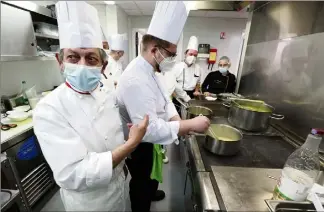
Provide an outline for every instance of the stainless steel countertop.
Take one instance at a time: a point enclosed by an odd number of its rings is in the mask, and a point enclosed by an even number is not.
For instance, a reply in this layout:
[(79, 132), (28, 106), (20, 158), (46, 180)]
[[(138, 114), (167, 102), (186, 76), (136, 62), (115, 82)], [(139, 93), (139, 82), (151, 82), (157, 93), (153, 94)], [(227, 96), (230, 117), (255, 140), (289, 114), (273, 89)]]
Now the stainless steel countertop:
[(274, 169), (252, 168), (228, 167), (220, 167), (212, 166), (212, 173), (215, 178), (219, 190), (217, 196), (219, 200), (222, 199), (220, 204), (223, 208), (221, 209), (228, 211), (268, 211), (268, 208), (264, 200), (272, 198), (272, 193), (277, 182), (274, 180), (269, 178), (268, 175), (278, 178), (280, 177), (281, 169)]

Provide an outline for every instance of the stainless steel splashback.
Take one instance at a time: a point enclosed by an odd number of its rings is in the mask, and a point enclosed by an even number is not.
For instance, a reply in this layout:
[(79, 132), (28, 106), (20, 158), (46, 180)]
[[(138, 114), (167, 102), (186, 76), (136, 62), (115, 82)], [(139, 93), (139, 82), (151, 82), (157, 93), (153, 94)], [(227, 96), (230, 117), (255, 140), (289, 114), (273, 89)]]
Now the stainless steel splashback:
[[(284, 127), (305, 138), (312, 127), (324, 127), (324, 27), (324, 2), (271, 2), (263, 7), (254, 11), (248, 44), (243, 66), (241, 81), (239, 89), (239, 93), (248, 96), (264, 100), (276, 108), (276, 113), (280, 113), (286, 116), (284, 120), (277, 123)], [(297, 17), (302, 16), (303, 20)], [(284, 15), (285, 11), (289, 15)]]

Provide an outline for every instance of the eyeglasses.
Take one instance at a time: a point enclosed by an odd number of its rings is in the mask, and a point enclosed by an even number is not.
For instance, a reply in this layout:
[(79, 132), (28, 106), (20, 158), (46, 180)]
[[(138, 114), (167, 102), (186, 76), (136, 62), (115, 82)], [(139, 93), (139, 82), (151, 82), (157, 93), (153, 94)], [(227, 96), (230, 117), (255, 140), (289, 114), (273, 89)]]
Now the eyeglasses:
[(170, 57), (172, 59), (176, 58), (177, 54), (175, 53), (170, 52), (170, 51), (165, 48), (161, 46), (156, 46), (154, 47), (161, 48), (167, 52), (169, 58)]

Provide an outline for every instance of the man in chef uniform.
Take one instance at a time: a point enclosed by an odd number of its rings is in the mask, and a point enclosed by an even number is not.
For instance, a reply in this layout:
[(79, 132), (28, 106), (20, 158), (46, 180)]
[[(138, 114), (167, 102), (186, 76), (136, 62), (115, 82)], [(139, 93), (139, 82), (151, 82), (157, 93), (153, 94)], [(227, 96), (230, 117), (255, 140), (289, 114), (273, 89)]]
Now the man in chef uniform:
[(123, 66), (121, 60), (122, 56), (123, 57), (126, 46), (127, 45), (126, 34), (115, 34), (117, 35), (113, 35), (108, 38), (108, 42), (110, 46), (110, 52), (108, 58), (108, 63), (107, 67), (104, 72), (107, 78), (112, 77), (112, 78), (114, 82), (116, 86), (123, 71)]
[(128, 140), (125, 142), (120, 118), (116, 101), (114, 86), (106, 87), (100, 82), (101, 74), (107, 63), (105, 53), (102, 49), (101, 35), (98, 15), (96, 9), (85, 2), (65, 1), (59, 1), (56, 5), (60, 44), (60, 54), (58, 58), (60, 68), (66, 78), (66, 82), (58, 87), (39, 102), (33, 114), (34, 131), (38, 139), (45, 158), (53, 172), (56, 183), (61, 187), (60, 192), (66, 211), (125, 211), (126, 202), (128, 195), (127, 187), (125, 182), (127, 171), (124, 161), (125, 157), (132, 152), (144, 136), (148, 122), (148, 116), (144, 116), (144, 120), (137, 125), (131, 126)]
[(196, 36), (191, 36), (186, 50), (185, 53), (185, 57), (184, 61), (176, 65), (175, 69), (174, 70), (178, 84), (183, 88), (191, 98), (200, 94), (200, 84), (201, 72), (202, 72), (200, 67), (196, 62), (197, 57), (198, 53), (198, 40)]
[(181, 120), (167, 93), (154, 72), (166, 72), (172, 70), (175, 60), (177, 49), (177, 44), (188, 15), (183, 1), (157, 1), (155, 9), (147, 34), (143, 36), (142, 43), (141, 54), (130, 63), (122, 74), (117, 87), (117, 97), (125, 133), (126, 136), (128, 131), (126, 123), (131, 122), (135, 124), (142, 120), (144, 114), (148, 114), (150, 119), (146, 134), (143, 139), (143, 141), (130, 156), (127, 160), (127, 165), (130, 171), (132, 177), (130, 183), (130, 194), (132, 210), (144, 212), (150, 211), (151, 201), (164, 199), (165, 195), (164, 191), (157, 191), (158, 183), (162, 181), (162, 161), (161, 144), (165, 145), (177, 142), (178, 135), (182, 135), (186, 134), (190, 131), (203, 132), (207, 130), (210, 123), (207, 117), (202, 116), (189, 120)]

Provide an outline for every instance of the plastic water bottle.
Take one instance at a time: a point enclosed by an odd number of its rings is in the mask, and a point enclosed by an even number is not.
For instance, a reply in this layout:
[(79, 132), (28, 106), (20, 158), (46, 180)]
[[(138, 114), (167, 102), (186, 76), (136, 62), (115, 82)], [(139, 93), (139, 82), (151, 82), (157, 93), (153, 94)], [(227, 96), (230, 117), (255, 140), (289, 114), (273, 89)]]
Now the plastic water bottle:
[(282, 171), (280, 179), (274, 190), (273, 199), (280, 200), (285, 200), (302, 201), (306, 200), (309, 191), (315, 182), (320, 170), (320, 163), (318, 150), (324, 133), (324, 130), (316, 129), (312, 129), (305, 142), (302, 146), (293, 152), (288, 158), (286, 162)]

